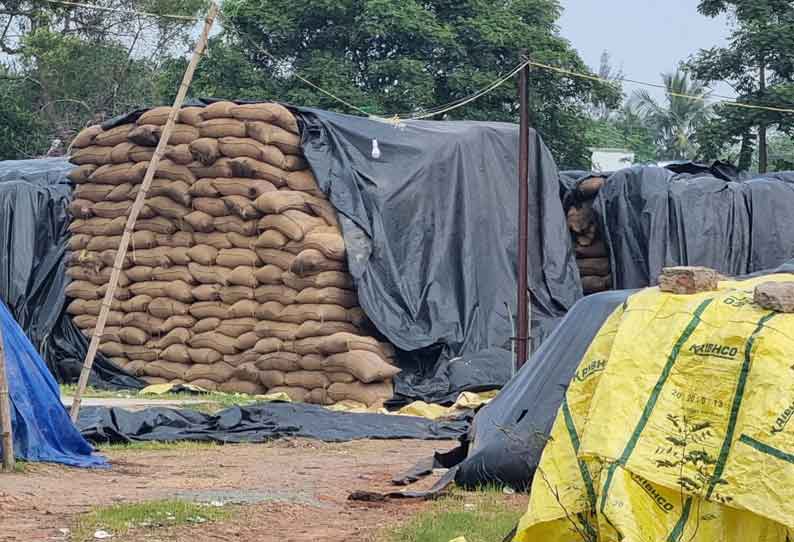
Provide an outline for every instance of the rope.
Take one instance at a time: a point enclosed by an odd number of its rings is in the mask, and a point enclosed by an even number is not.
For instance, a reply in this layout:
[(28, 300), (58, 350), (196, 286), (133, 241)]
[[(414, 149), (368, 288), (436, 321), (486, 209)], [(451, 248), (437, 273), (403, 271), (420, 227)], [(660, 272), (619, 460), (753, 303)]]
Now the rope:
[[(794, 113), (794, 109), (770, 106), (759, 105), (736, 101), (735, 99), (717, 95), (711, 95), (721, 98), (727, 98), (727, 99), (715, 101), (711, 103), (750, 109), (786, 113)], [(536, 67), (560, 73), (566, 75), (606, 83), (611, 83), (612, 81), (595, 75), (585, 74), (569, 70), (556, 66), (549, 65), (533, 61), (529, 61), (530, 65)], [(710, 97), (708, 96), (697, 96), (680, 93), (668, 90), (666, 86), (662, 85), (624, 78), (618, 78), (614, 80), (629, 83), (651, 87), (664, 89), (669, 95), (697, 101), (708, 102)]]
[(167, 18), (193, 22), (200, 20), (198, 17), (170, 14), (160, 14), (126, 9), (122, 9), (70, 1), (64, 0), (44, 0), (48, 3), (67, 6), (91, 9), (102, 11), (119, 13), (129, 15), (137, 15), (151, 17)]
[(421, 114), (405, 118), (405, 120), (419, 120), (433, 116), (442, 115), (456, 109), (464, 106), (490, 93), (512, 78), (525, 67), (530, 64), (530, 61), (525, 61), (503, 76), (497, 79), (479, 91), (469, 96), (440, 107)]
[[(291, 74), (304, 83), (329, 97), (350, 109), (363, 114), (368, 117), (372, 114), (353, 104), (312, 82), (296, 71)], [(236, 30), (238, 35), (242, 37), (249, 45), (253, 47), (276, 63), (281, 63), (282, 61), (259, 44), (255, 42), (233, 22), (229, 20), (221, 13), (219, 17), (224, 25), (228, 25)]]
[[(390, 122), (398, 123), (403, 120), (419, 120), (447, 113), (480, 99), (508, 81), (527, 65), (573, 77), (609, 84), (616, 81), (665, 90), (668, 95), (707, 103), (714, 97), (722, 99), (710, 103), (747, 109), (783, 113), (794, 113), (794, 108), (761, 105), (738, 101), (733, 98), (712, 94), (708, 96), (697, 96), (671, 91), (664, 85), (626, 78), (619, 78), (611, 80), (596, 75), (583, 73), (556, 66), (530, 60), (526, 60), (505, 75), (498, 78), (482, 89), (466, 97), (428, 109), (418, 114), (399, 114), (382, 116), (374, 115), (362, 108), (357, 106), (316, 84), (297, 72), (291, 73), (297, 79), (348, 108), (369, 117), (379, 117)], [(133, 15), (166, 18), (194, 22), (201, 20), (197, 17), (171, 14), (161, 14), (101, 6), (65, 0), (44, 0), (49, 3)], [(233, 23), (220, 14), (219, 18), (226, 24), (236, 29), (239, 35), (251, 46), (278, 64), (283, 61), (250, 38)]]

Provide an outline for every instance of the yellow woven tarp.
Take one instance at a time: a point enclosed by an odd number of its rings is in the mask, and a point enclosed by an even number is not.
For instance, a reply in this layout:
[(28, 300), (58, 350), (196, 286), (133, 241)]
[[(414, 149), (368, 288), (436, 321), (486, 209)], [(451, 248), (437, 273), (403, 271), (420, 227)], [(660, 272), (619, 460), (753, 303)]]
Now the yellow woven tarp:
[(794, 413), (794, 315), (767, 311), (752, 303), (754, 285), (771, 280), (792, 280), (791, 275), (776, 275), (740, 282), (722, 281), (719, 291), (690, 295), (671, 295), (652, 288), (634, 295), (608, 319), (590, 346), (570, 384), (532, 484), (529, 507), (519, 526), (516, 541), (667, 541), (678, 542), (755, 541), (786, 542), (794, 539), (794, 424), (788, 422)]

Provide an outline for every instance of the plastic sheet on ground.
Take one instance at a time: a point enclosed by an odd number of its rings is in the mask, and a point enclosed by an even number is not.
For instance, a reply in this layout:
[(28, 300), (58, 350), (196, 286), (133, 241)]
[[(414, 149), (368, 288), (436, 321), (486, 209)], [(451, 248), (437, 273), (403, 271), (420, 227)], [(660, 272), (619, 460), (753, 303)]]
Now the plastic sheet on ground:
[(93, 449), (75, 428), (60, 401), (59, 388), (46, 366), (5, 305), (0, 301), (0, 331), (3, 337), (7, 379), (10, 394), (11, 414), (15, 457), (26, 461), (53, 462), (79, 467), (100, 467), (106, 464), (104, 458), (92, 454)]
[[(412, 353), (403, 353), (399, 361), (403, 372), (394, 379), (394, 398), (385, 404), (391, 408), (398, 408), (416, 400), (441, 405), (452, 405), (461, 393), (476, 393), (501, 388), (512, 378), (515, 354), (502, 348), (490, 348), (474, 353), (447, 359), (443, 357), (437, 361), (433, 362), (433, 354), (439, 352), (439, 347)], [(432, 366), (432, 370), (425, 369)]]
[[(599, 213), (609, 250), (614, 288), (638, 288), (656, 284), (663, 267), (677, 265), (698, 265), (710, 267), (728, 276), (740, 276), (774, 267), (794, 256), (794, 172), (772, 173), (745, 180), (726, 165), (718, 163), (710, 167), (687, 164), (675, 164), (669, 167), (682, 173), (659, 167), (638, 167), (621, 170), (609, 177), (597, 197), (595, 206)], [(734, 174), (737, 181), (728, 181)]]
[[(74, 167), (62, 158), (0, 161), (0, 300), (4, 301), (37, 350), (41, 353), (50, 369), (60, 382), (76, 381), (87, 350), (87, 340), (75, 327), (65, 309), (65, 288), (68, 282), (64, 265), (67, 249), (69, 216), (68, 207), (71, 200), (71, 187), (65, 175)], [(142, 387), (139, 380), (124, 373), (103, 356), (98, 353), (89, 385), (100, 387), (127, 388)]]
[(207, 441), (233, 443), (250, 443), (265, 442), (280, 438), (298, 437), (311, 438), (327, 442), (342, 442), (361, 439), (397, 439), (452, 440), (459, 438), (467, 429), (471, 417), (465, 414), (455, 419), (435, 421), (417, 417), (364, 413), (338, 412), (311, 404), (273, 402), (231, 407), (212, 415), (190, 410), (181, 410), (158, 407), (137, 411), (103, 407), (85, 407), (81, 410), (77, 425), (85, 438), (96, 444), (139, 441)]
[(557, 415), (552, 432), (533, 481), (528, 510), (519, 527), (515, 541), (568, 541), (580, 536), (589, 541), (666, 540), (701, 542), (750, 540), (784, 542), (794, 537), (794, 427), (790, 426), (794, 374), (791, 361), (794, 350), (794, 315), (772, 312), (753, 304), (753, 286), (768, 281), (792, 281), (790, 274), (775, 274), (745, 280), (720, 282), (719, 291), (677, 296), (649, 289), (635, 295), (605, 323), (583, 357)]

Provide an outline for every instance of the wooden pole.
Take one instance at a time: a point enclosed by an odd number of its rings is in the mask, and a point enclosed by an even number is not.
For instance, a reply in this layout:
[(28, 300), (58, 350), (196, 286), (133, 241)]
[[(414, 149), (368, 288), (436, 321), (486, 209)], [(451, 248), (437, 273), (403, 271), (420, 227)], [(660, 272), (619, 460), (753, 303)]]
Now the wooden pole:
[(184, 75), (170, 113), (153, 156), (148, 166), (140, 188), (129, 214), (116, 256), (108, 286), (81, 373), (71, 409), (71, 420), (76, 423), (79, 412), (82, 396), (87, 384), (115, 293), (119, 276), (137, 218), (143, 206), (160, 160), (165, 151), (179, 111), (184, 101), (196, 67), (206, 46), (210, 30), (218, 11), (218, 6), (213, 1), (208, 12), (203, 30)]
[(11, 472), (15, 467), (15, 462), (13, 442), (13, 432), (11, 418), (9, 386), (7, 378), (5, 359), (4, 344), (2, 330), (0, 327), (0, 435), (2, 438), (2, 464), (3, 470)]
[[(520, 71), (519, 86), (520, 121), (518, 179), (518, 226), (517, 301), (516, 365), (518, 370), (526, 363), (528, 356), (529, 325), (528, 272), (528, 163), (529, 143), (528, 80), (528, 66), (524, 66)], [(520, 56), (520, 62), (524, 63), (527, 59), (527, 52), (522, 50)]]

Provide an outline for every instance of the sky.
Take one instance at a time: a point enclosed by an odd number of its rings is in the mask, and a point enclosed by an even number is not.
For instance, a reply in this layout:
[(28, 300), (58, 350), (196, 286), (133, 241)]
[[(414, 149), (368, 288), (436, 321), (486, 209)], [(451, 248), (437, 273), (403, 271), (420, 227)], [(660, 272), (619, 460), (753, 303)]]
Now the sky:
[[(697, 11), (698, 0), (560, 0), (565, 10), (559, 23), (561, 35), (570, 41), (587, 65), (597, 72), (603, 50), (611, 53), (613, 65), (622, 69), (626, 78), (655, 83), (660, 83), (660, 73), (674, 69), (678, 63), (700, 49), (725, 44), (729, 31), (728, 23), (724, 17), (713, 19), (702, 16)], [(733, 95), (731, 89), (725, 84), (715, 86), (714, 91), (724, 95)], [(636, 89), (636, 85), (624, 84), (624, 92), (629, 93)], [(650, 89), (653, 96), (660, 97), (661, 91)]]

